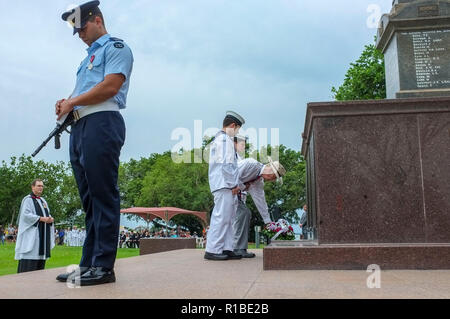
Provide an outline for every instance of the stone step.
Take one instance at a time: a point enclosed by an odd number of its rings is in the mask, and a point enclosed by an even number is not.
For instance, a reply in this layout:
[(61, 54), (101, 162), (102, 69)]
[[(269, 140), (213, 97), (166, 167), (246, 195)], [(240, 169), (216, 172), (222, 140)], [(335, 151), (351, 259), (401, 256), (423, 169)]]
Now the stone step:
[(366, 270), (369, 265), (378, 265), (382, 270), (395, 269), (450, 269), (450, 244), (437, 244), (415, 243), (409, 244), (405, 243), (401, 244), (394, 243), (364, 244), (325, 244), (294, 242), (276, 242), (264, 248), (264, 270)]

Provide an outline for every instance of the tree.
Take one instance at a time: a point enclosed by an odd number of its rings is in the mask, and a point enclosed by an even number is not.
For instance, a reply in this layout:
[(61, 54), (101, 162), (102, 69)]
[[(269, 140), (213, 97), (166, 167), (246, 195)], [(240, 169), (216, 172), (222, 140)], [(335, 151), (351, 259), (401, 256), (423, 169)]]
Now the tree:
[(160, 154), (155, 153), (146, 158), (141, 158), (140, 160), (136, 160), (132, 159), (128, 162), (120, 164), (119, 171), (119, 181), (118, 181), (121, 197), (121, 207), (126, 208), (136, 206), (136, 203), (140, 195), (142, 188), (142, 183), (145, 177), (151, 168), (158, 158), (162, 157), (167, 156), (168, 153)]
[(366, 46), (360, 58), (355, 63), (351, 63), (351, 68), (347, 71), (344, 82), (338, 89), (332, 86), (332, 90), (335, 99), (340, 101), (347, 100), (386, 99), (385, 71), (383, 54), (372, 44)]
[[(173, 162), (170, 153), (164, 153), (163, 155), (156, 157), (151, 166), (148, 166), (145, 176), (140, 182), (134, 180), (133, 184), (142, 186), (140, 192), (137, 187), (135, 191), (139, 194), (134, 201), (134, 206), (159, 207), (172, 206), (197, 211), (204, 211), (211, 213), (214, 205), (213, 198), (209, 188), (208, 171), (208, 163), (191, 160), (192, 164), (182, 163), (178, 164)], [(269, 210), (273, 211), (277, 206), (281, 210), (283, 217), (290, 221), (296, 221), (297, 217), (296, 210), (305, 203), (305, 163), (301, 154), (282, 145), (273, 151), (279, 151), (279, 160), (287, 170), (283, 185), (272, 183), (266, 183), (265, 188)], [(190, 231), (199, 233), (202, 226), (196, 217), (188, 215), (177, 215), (172, 220), (179, 225), (186, 226)], [(251, 226), (252, 235), (254, 226), (264, 224), (252, 200), (248, 199), (247, 203), (253, 215)], [(249, 146), (246, 153), (258, 159), (263, 158), (259, 152), (255, 151), (250, 152), (251, 146)], [(134, 171), (145, 172), (136, 166), (146, 166), (145, 160), (139, 164), (135, 163)], [(264, 154), (272, 154), (272, 147), (263, 150)], [(191, 150), (191, 156), (202, 153)], [(208, 151), (205, 144), (201, 151)], [(123, 167), (129, 169), (130, 165), (124, 164)], [(123, 185), (124, 189), (130, 189), (130, 186)], [(126, 171), (122, 176), (129, 175)]]
[(77, 190), (76, 183), (69, 165), (63, 162), (58, 162), (54, 164), (43, 161), (33, 161), (31, 157), (27, 157), (23, 154), (20, 158), (12, 157), (9, 164), (3, 161), (0, 170), (0, 211), (0, 222), (7, 223), (16, 223), (17, 217), (23, 197), (31, 192), (31, 182), (36, 178), (43, 179), (45, 187), (43, 195), (48, 203), (52, 214), (56, 222), (66, 220), (78, 212), (81, 207), (80, 201)]
[[(179, 164), (173, 162), (170, 153), (165, 153), (164, 155), (157, 158), (142, 182), (142, 187), (139, 198), (136, 202), (137, 206), (154, 207), (176, 207), (196, 211), (210, 211), (213, 204), (212, 196), (209, 190), (208, 175), (208, 166), (206, 163), (198, 164), (187, 164), (183, 163)], [(188, 215), (177, 215), (172, 220), (179, 225), (186, 226), (192, 232), (202, 233), (202, 225), (196, 217)]]

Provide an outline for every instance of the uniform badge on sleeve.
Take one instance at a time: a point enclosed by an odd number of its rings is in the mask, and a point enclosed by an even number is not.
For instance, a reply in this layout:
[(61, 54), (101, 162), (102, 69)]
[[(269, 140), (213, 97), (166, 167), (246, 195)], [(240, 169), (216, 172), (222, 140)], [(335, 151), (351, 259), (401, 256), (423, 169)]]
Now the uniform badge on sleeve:
[(115, 42), (117, 43), (114, 43), (114, 47), (117, 48), (124, 48), (124, 44), (119, 42)]

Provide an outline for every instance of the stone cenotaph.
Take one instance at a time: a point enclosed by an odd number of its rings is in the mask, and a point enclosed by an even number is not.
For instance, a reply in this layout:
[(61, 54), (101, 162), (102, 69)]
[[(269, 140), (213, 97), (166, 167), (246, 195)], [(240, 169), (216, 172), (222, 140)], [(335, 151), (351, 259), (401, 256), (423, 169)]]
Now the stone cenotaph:
[(385, 55), (387, 99), (397, 98), (450, 96), (450, 1), (434, 0), (419, 1), (415, 0), (395, 0), (390, 14), (383, 15), (381, 19), (377, 37), (377, 48)]
[(307, 162), (307, 181), (308, 225), (314, 235), (312, 240), (292, 242), (274, 242), (264, 249), (264, 269), (365, 269), (374, 263), (382, 269), (450, 269), (450, 0), (394, 0), (391, 13), (381, 17), (377, 46), (385, 55), (387, 100), (308, 103), (302, 148), (302, 153)]

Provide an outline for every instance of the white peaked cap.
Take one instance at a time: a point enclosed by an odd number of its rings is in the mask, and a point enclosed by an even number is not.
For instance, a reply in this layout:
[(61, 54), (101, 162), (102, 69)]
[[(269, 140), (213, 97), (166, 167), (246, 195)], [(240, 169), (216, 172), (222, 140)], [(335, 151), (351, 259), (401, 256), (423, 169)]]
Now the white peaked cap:
[(245, 124), (245, 122), (244, 118), (237, 113), (233, 111), (227, 111), (226, 116), (230, 116), (235, 118), (236, 119), (240, 122), (243, 124), (241, 126)]
[(283, 183), (282, 177), (286, 174), (286, 170), (280, 162), (278, 161), (273, 162), (271, 157), (269, 157), (269, 164), (277, 178), (277, 180), (280, 184), (284, 184)]

